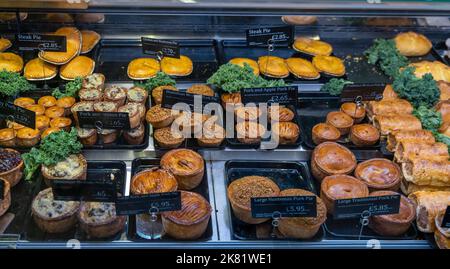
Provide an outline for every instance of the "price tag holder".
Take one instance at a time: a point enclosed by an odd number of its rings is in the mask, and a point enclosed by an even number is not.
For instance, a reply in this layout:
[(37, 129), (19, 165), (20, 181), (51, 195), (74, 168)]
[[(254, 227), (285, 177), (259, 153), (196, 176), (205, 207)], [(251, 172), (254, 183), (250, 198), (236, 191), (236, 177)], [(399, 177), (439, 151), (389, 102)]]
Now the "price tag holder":
[(278, 87), (258, 88), (249, 88), (241, 89), (241, 96), (243, 104), (254, 103), (266, 103), (270, 104), (277, 103), (281, 105), (292, 105), (296, 106), (298, 101), (298, 86), (286, 86), (282, 87)]
[(0, 118), (14, 121), (15, 122), (23, 125), (30, 128), (35, 129), (36, 120), (36, 116), (35, 112), (15, 105), (11, 103), (5, 102), (1, 102), (0, 100)]
[(170, 40), (166, 40), (154, 39), (145, 37), (141, 37), (142, 48), (144, 54), (155, 55), (161, 55), (165, 57), (180, 58), (180, 48), (178, 42)]
[(294, 28), (291, 26), (282, 26), (278, 27), (268, 27), (252, 29), (246, 29), (246, 36), (247, 46), (268, 46), (269, 42), (278, 43), (285, 43), (289, 45), (293, 43), (294, 35)]
[(165, 90), (167, 91), (163, 91), (162, 102), (162, 107), (169, 109), (172, 109), (173, 106), (178, 103), (184, 103), (188, 105), (190, 107), (191, 111), (194, 111), (195, 107), (195, 99), (196, 95), (199, 100), (201, 99), (202, 108), (206, 105), (210, 103), (215, 103), (219, 104), (219, 98), (215, 96), (208, 96), (191, 94), (186, 92), (169, 91)]
[(163, 193), (156, 193), (143, 195), (133, 196), (128, 196), (118, 197), (116, 201), (116, 215), (132, 215), (146, 213), (153, 209), (157, 209), (158, 212), (171, 211), (176, 211), (181, 210), (181, 192), (167, 192)]
[(346, 85), (343, 90), (340, 96), (340, 102), (353, 102), (358, 99), (361, 99), (361, 101), (378, 101), (382, 99), (385, 85), (381, 85), (377, 84), (378, 85), (362, 84), (353, 84), (349, 85)]
[(30, 51), (34, 50), (47, 51), (62, 52), (66, 52), (67, 48), (66, 47), (66, 36), (56, 35), (47, 35), (31, 33), (23, 33), (21, 34), (16, 34), (16, 41), (18, 42), (19, 50), (22, 51)]
[(116, 185), (115, 181), (111, 180), (52, 180), (52, 190), (55, 200), (72, 201), (79, 201), (102, 202), (115, 202), (117, 194)]
[(371, 216), (376, 215), (386, 215), (395, 214), (399, 213), (400, 203), (400, 195), (387, 195), (385, 196), (378, 196), (361, 198), (345, 199), (336, 200), (334, 206), (334, 219), (342, 219), (361, 218), (361, 216), (364, 212), (368, 212)]
[(447, 206), (446, 213), (445, 211), (444, 217), (442, 222), (441, 227), (446, 228), (450, 228), (450, 206)]
[(317, 213), (316, 196), (286, 196), (282, 197), (267, 197), (251, 198), (251, 207), (252, 217), (257, 218), (272, 218), (275, 212), (282, 217), (316, 217)]
[(90, 128), (111, 129), (121, 129), (130, 130), (130, 125), (129, 114), (124, 112), (96, 112), (78, 111), (77, 114), (80, 126), (80, 127), (85, 128)]
[(4, 180), (0, 180), (0, 200), (3, 200), (4, 198), (4, 194), (5, 184)]

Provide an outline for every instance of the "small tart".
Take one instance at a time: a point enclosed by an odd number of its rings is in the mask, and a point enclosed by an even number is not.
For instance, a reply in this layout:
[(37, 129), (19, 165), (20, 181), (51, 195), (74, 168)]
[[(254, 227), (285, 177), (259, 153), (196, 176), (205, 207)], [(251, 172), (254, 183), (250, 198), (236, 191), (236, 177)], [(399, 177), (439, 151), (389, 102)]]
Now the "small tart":
[(421, 34), (416, 33), (411, 31), (397, 34), (394, 40), (397, 48), (400, 54), (408, 57), (413, 56), (422, 56), (428, 54), (432, 47), (432, 44), (428, 38)]
[(26, 127), (18, 130), (16, 134), (16, 141), (18, 146), (21, 147), (32, 147), (36, 145), (39, 142), (40, 138), (40, 130), (36, 129), (33, 129)]
[(132, 129), (136, 128), (141, 124), (141, 120), (140, 113), (137, 107), (133, 105), (128, 105), (128, 104), (118, 108), (118, 112), (127, 113), (128, 113), (130, 125), (131, 130)]
[(187, 93), (202, 95), (209, 96), (214, 96), (215, 94), (215, 92), (208, 86), (204, 84), (195, 84), (193, 85), (187, 89)]
[(42, 164), (41, 171), (45, 181), (49, 187), (51, 185), (51, 180), (61, 179), (64, 180), (85, 180), (87, 171), (87, 162), (85, 158), (80, 154), (73, 154), (68, 156), (65, 160), (59, 162), (54, 165), (47, 166)]
[(92, 102), (77, 102), (79, 103), (75, 103), (71, 108), (71, 114), (73, 115), (74, 119), (78, 125), (78, 117), (77, 112), (80, 111), (94, 111), (94, 103)]
[(47, 188), (47, 189), (40, 191), (37, 196), (33, 199), (32, 206), (32, 211), (33, 219), (37, 226), (43, 231), (47, 233), (63, 233), (68, 231), (75, 227), (77, 221), (76, 214), (78, 211), (80, 203), (76, 201), (64, 201), (54, 200), (53, 193), (51, 188)]
[(126, 142), (131, 145), (136, 145), (143, 144), (144, 140), (145, 132), (145, 128), (143, 124), (141, 123), (138, 127), (133, 129), (127, 130), (123, 132), (123, 136)]
[(70, 109), (76, 103), (76, 99), (73, 97), (68, 96), (66, 97), (61, 97), (61, 98), (57, 100), (57, 106), (66, 109)]
[(326, 176), (340, 174), (348, 174), (352, 173), (355, 168), (357, 164), (356, 158), (354, 154), (347, 148), (343, 146), (333, 142), (325, 142), (320, 144), (313, 150), (311, 160), (311, 168), (313, 176), (320, 182)]
[(36, 116), (43, 115), (45, 114), (45, 110), (46, 110), (44, 106), (37, 104), (33, 104), (31, 105), (27, 105), (25, 108), (31, 111), (35, 112)]
[(162, 222), (165, 232), (170, 236), (176, 239), (187, 240), (192, 240), (197, 239), (202, 236), (206, 230), (208, 225), (212, 209), (208, 201), (200, 195), (196, 193), (184, 191), (181, 191), (181, 210), (177, 211), (162, 212)]
[(331, 125), (337, 128), (341, 134), (341, 135), (345, 135), (349, 133), (351, 128), (354, 123), (354, 122), (353, 118), (349, 116), (345, 113), (340, 111), (333, 111), (328, 113), (326, 119), (326, 123)]
[(297, 141), (300, 134), (300, 130), (298, 125), (296, 123), (290, 122), (276, 122), (276, 123), (272, 125), (272, 136), (278, 136), (279, 140), (279, 144), (284, 145), (291, 144), (295, 144)]
[(176, 87), (168, 85), (164, 86), (159, 86), (153, 89), (151, 93), (155, 104), (160, 104), (162, 103), (163, 91), (165, 90), (178, 91), (178, 89)]
[(42, 97), (38, 99), (38, 104), (46, 108), (52, 107), (55, 106), (57, 101), (55, 97), (51, 96), (42, 96)]
[(1, 37), (0, 40), (0, 52), (3, 52), (12, 46), (12, 45), (11, 41), (5, 38)]
[(47, 80), (54, 78), (57, 74), (57, 66), (53, 65), (49, 63), (45, 62), (38, 58), (36, 58), (27, 62), (24, 69), (24, 77), (28, 80), (32, 81)]
[(230, 60), (229, 63), (243, 67), (247, 64), (252, 68), (253, 72), (256, 76), (259, 76), (259, 68), (258, 63), (254, 60), (247, 58), (234, 58)]
[(98, 136), (97, 131), (96, 129), (77, 128), (77, 135), (80, 141), (83, 145), (92, 145), (96, 144)]
[(192, 60), (188, 57), (181, 54), (179, 60), (178, 58), (164, 57), (161, 61), (161, 71), (171, 76), (187, 76), (191, 74), (193, 70), (193, 64)]
[(312, 138), (313, 142), (317, 145), (322, 143), (325, 142), (335, 142), (339, 140), (341, 134), (340, 133), (338, 129), (332, 125), (325, 123), (320, 123), (315, 125), (312, 129)]
[(189, 190), (193, 189), (198, 186), (201, 182), (203, 178), (205, 168), (204, 167), (204, 161), (202, 157), (197, 153), (191, 150), (187, 149), (176, 149), (170, 151), (163, 155), (160, 162), (161, 167), (169, 171), (174, 175), (177, 180), (178, 184), (178, 188), (182, 190)]
[(353, 126), (352, 126), (350, 130), (349, 138), (352, 143), (357, 146), (368, 146), (376, 144), (379, 141), (380, 137), (380, 133), (378, 129), (372, 125), (370, 124), (357, 124)]
[(268, 109), (269, 121), (272, 121), (288, 122), (293, 120), (294, 118), (294, 112), (290, 109), (286, 107), (282, 107), (278, 106), (278, 113), (276, 113), (276, 110), (273, 105)]
[(36, 122), (35, 127), (36, 125), (36, 129), (40, 130), (40, 132), (41, 132), (49, 127), (50, 123), (50, 118), (48, 116), (44, 115), (39, 115), (41, 116), (36, 116), (35, 120)]
[(64, 130), (69, 131), (72, 123), (72, 121), (70, 118), (64, 117), (56, 117), (58, 118), (53, 118), (50, 122), (50, 126), (52, 127), (56, 127)]
[(235, 217), (244, 222), (250, 224), (259, 224), (269, 220), (264, 218), (253, 218), (251, 212), (251, 198), (266, 197), (275, 197), (280, 195), (280, 189), (270, 178), (259, 176), (247, 176), (235, 180), (229, 184), (227, 191), (227, 195), (231, 205)]
[(42, 51), (38, 54), (39, 58), (44, 61), (57, 65), (62, 65), (67, 63), (79, 54), (81, 49), (81, 33), (77, 28), (73, 27), (62, 27), (53, 33), (56, 35), (62, 35), (66, 36), (66, 52)]
[(117, 107), (116, 103), (108, 101), (101, 101), (103, 102), (98, 102), (93, 104), (93, 111), (98, 112), (117, 112), (118, 107)]
[(113, 236), (120, 232), (124, 229), (126, 220), (126, 216), (117, 216), (116, 213), (115, 203), (86, 202), (82, 202), (78, 214), (78, 220), (80, 224), (81, 229), (90, 237), (95, 238), (105, 238)]
[(102, 91), (98, 89), (94, 89), (90, 88), (91, 89), (81, 89), (78, 94), (81, 101), (87, 101), (98, 102), (102, 100), (103, 95)]
[(204, 124), (203, 129), (203, 131), (201, 137), (197, 137), (197, 141), (200, 147), (219, 147), (222, 143), (225, 138), (225, 129), (217, 123), (212, 123), (214, 124)]
[(46, 129), (42, 132), (41, 137), (41, 139), (43, 139), (49, 135), (53, 133), (55, 133), (61, 131), (61, 129), (56, 127), (50, 127)]
[(371, 159), (358, 164), (355, 170), (355, 177), (363, 181), (368, 187), (370, 191), (385, 190), (397, 191), (399, 189), (402, 177), (401, 171), (398, 165), (388, 159), (376, 158), (375, 159)]
[(15, 147), (16, 145), (16, 131), (12, 128), (3, 128), (5, 129), (0, 129), (0, 147), (8, 148), (9, 147)]
[(106, 80), (104, 75), (100, 73), (94, 73), (85, 77), (84, 78), (82, 84), (82, 88), (87, 89), (96, 89), (103, 90), (105, 81)]
[(346, 69), (345, 71), (345, 66), (342, 60), (336, 57), (332, 56), (314, 56), (312, 62), (314, 66), (319, 72), (323, 72), (329, 75), (334, 76), (341, 76), (345, 75)]
[(154, 168), (146, 169), (134, 175), (132, 179), (131, 178), (130, 192), (135, 195), (141, 195), (145, 194), (158, 193), (171, 192), (176, 191), (178, 186), (177, 181), (173, 175), (169, 171), (155, 167)]
[(46, 116), (50, 118), (54, 118), (63, 117), (65, 112), (64, 108), (58, 107), (59, 106), (54, 106), (46, 109), (45, 114)]
[(147, 91), (143, 88), (135, 86), (127, 90), (127, 102), (133, 102), (140, 103), (144, 104), (147, 100), (148, 95)]
[(24, 162), (21, 156), (20, 152), (13, 149), (7, 148), (3, 148), (5, 149), (0, 149), (1, 154), (0, 155), (0, 161), (4, 164), (0, 168), (0, 179), (6, 180), (9, 184), (10, 187), (13, 187), (19, 183), (23, 176)]
[(29, 105), (33, 105), (35, 104), (35, 100), (29, 97), (19, 97), (14, 100), (14, 105), (24, 108)]
[(341, 105), (340, 110), (349, 116), (353, 118), (354, 122), (355, 123), (359, 123), (365, 118), (366, 112), (365, 108), (362, 106), (357, 106), (357, 104), (352, 102), (346, 102)]
[(22, 71), (24, 64), (22, 57), (16, 54), (9, 52), (3, 52), (1, 53), (0, 54), (0, 70), (6, 70), (6, 71), (19, 73)]
[(80, 53), (83, 54), (88, 53), (97, 45), (101, 38), (100, 34), (97, 33), (97, 32), (90, 30), (83, 30), (81, 31), (82, 39), (82, 44)]
[(94, 70), (95, 66), (95, 61), (90, 58), (86, 56), (78, 56), (74, 58), (71, 61), (64, 65), (60, 68), (60, 77), (65, 80), (73, 80), (77, 77), (84, 77), (92, 74)]
[(234, 110), (237, 106), (243, 105), (242, 104), (241, 96), (240, 92), (236, 92), (234, 93), (222, 93), (221, 96), (221, 101), (222, 105), (226, 110), (228, 103), (231, 107), (229, 108)]
[(248, 106), (244, 107), (239, 107), (235, 109), (235, 113), (236, 117), (238, 120), (247, 121), (257, 121), (262, 114), (262, 112), (258, 107), (254, 106)]
[(273, 56), (262, 56), (258, 58), (258, 63), (261, 74), (262, 74), (269, 77), (278, 78), (284, 78), (288, 76), (289, 76), (289, 70), (285, 60), (279, 57)]
[(155, 76), (161, 70), (160, 63), (156, 60), (152, 58), (136, 58), (131, 61), (128, 65), (127, 70), (127, 74), (130, 79), (139, 80), (143, 80), (151, 78)]
[(147, 111), (146, 116), (146, 120), (155, 128), (163, 128), (168, 126), (172, 123), (174, 119), (174, 116), (171, 109), (162, 108), (160, 104), (152, 107)]
[(3, 199), (0, 199), (0, 217), (5, 214), (8, 210), (11, 204), (11, 194), (10, 185), (8, 181), (2, 178), (0, 178), (0, 181), (3, 181), (4, 185), (3, 195)]
[(185, 140), (181, 132), (172, 132), (171, 127), (163, 127), (165, 128), (161, 128), (154, 130), (153, 136), (159, 146), (163, 148), (167, 148), (171, 149), (178, 148)]
[(236, 123), (236, 128), (237, 138), (241, 143), (248, 144), (255, 144), (259, 143), (266, 130), (264, 126), (258, 123), (254, 122), (252, 122), (244, 121), (237, 124)]
[(300, 58), (289, 58), (285, 60), (290, 73), (294, 75), (295, 77), (303, 79), (316, 79), (320, 78), (320, 74), (310, 61)]
[(331, 55), (333, 49), (331, 45), (323, 41), (311, 39), (306, 37), (298, 37), (300, 38), (296, 38), (294, 42), (293, 47), (296, 51), (302, 52), (307, 54), (315, 56), (318, 55), (327, 56)]
[(125, 88), (117, 86), (118, 85), (112, 85), (112, 86), (105, 89), (104, 94), (104, 101), (105, 101), (115, 102), (118, 108), (119, 107), (125, 104), (125, 102), (127, 95), (126, 96), (127, 91)]

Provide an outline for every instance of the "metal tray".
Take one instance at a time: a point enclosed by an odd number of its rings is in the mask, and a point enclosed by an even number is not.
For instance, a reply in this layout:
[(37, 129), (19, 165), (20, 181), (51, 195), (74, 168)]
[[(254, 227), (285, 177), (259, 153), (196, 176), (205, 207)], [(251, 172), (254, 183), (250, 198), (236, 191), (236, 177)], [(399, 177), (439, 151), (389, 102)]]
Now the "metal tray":
[[(228, 161), (225, 165), (225, 178), (227, 186), (233, 181), (246, 176), (262, 176), (270, 178), (279, 186), (281, 190), (292, 188), (298, 188), (307, 190), (317, 194), (316, 189), (309, 171), (309, 168), (306, 162), (300, 162), (280, 161), (276, 162), (270, 161), (252, 161)], [(253, 225), (245, 223), (235, 217), (230, 205), (229, 207), (231, 219), (231, 231), (234, 238), (241, 240), (249, 240), (264, 239), (268, 240), (279, 239), (285, 239), (274, 230), (275, 238), (270, 236), (271, 230), (271, 224), (267, 222), (259, 225)], [(322, 227), (313, 238), (305, 241), (319, 241), (325, 236)]]
[[(148, 240), (150, 239), (145, 239), (139, 236), (136, 231), (136, 219), (135, 215), (128, 216), (127, 236), (129, 240), (140, 242), (151, 242), (172, 241), (174, 242), (179, 240), (174, 239), (167, 235), (163, 235), (160, 239)], [(131, 179), (137, 173), (145, 169), (156, 167), (160, 167), (160, 159), (156, 158), (138, 158), (133, 160), (132, 164), (131, 175)], [(199, 186), (190, 191), (197, 193), (201, 195), (210, 203), (210, 199), (208, 185), (206, 164), (204, 162), (205, 168), (205, 172), (202, 181)], [(212, 221), (210, 218), (207, 228), (205, 232), (200, 238), (194, 241), (206, 241), (211, 239), (213, 233), (212, 226)]]

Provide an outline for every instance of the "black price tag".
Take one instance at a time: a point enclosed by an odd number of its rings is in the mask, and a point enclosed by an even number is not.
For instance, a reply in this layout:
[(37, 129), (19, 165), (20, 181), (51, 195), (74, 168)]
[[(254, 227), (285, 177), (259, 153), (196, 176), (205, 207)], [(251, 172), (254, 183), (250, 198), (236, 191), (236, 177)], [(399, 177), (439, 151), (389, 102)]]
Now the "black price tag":
[(166, 40), (154, 39), (145, 37), (141, 37), (142, 46), (143, 52), (144, 54), (155, 55), (166, 56), (164, 57), (180, 58), (180, 48), (178, 42), (170, 40)]
[(366, 101), (378, 101), (382, 99), (385, 86), (383, 85), (358, 84), (353, 84), (349, 85), (346, 85), (343, 90), (340, 96), (340, 102), (355, 102), (355, 100)]
[(386, 215), (395, 214), (399, 213), (400, 205), (400, 195), (387, 195), (385, 196), (377, 196), (361, 198), (346, 199), (336, 200), (334, 206), (334, 218), (338, 219), (361, 218), (362, 212), (368, 212), (372, 215)]
[(35, 129), (36, 120), (36, 116), (35, 112), (15, 105), (11, 103), (3, 102), (0, 101), (0, 118), (13, 121), (20, 124), (30, 128)]
[(24, 33), (22, 34), (16, 34), (16, 41), (18, 42), (20, 51), (29, 51), (36, 50), (45, 51), (66, 52), (67, 48), (66, 47), (66, 36), (56, 35), (46, 35), (31, 33)]
[(0, 200), (3, 200), (4, 198), (4, 194), (5, 184), (4, 180), (0, 180)]
[(116, 215), (131, 215), (145, 213), (150, 213), (148, 212), (154, 209), (155, 213), (167, 211), (176, 211), (181, 210), (181, 192), (166, 192), (164, 193), (158, 193), (142, 195), (134, 196), (128, 196), (118, 197), (116, 203)]
[(287, 217), (317, 217), (316, 200), (316, 196), (285, 196), (283, 197), (267, 197), (251, 198), (251, 207), (252, 217), (257, 218), (264, 218)]
[(102, 202), (115, 202), (117, 194), (115, 181), (111, 180), (52, 180), (52, 189), (55, 200), (72, 201), (79, 201)]
[(277, 103), (281, 105), (292, 105), (296, 106), (298, 101), (298, 86), (285, 86), (283, 87), (279, 87), (257, 88), (249, 88), (241, 89), (241, 96), (243, 104), (254, 103), (271, 103), (269, 104)]
[(129, 114), (124, 112), (96, 112), (78, 111), (77, 114), (80, 126), (80, 127), (85, 128), (90, 128), (113, 129), (124, 129), (126, 130), (130, 129), (130, 125)]
[(269, 45), (269, 42), (278, 43), (285, 43), (289, 45), (293, 43), (294, 35), (294, 28), (291, 26), (283, 26), (279, 27), (270, 27), (251, 29), (246, 30), (246, 38), (248, 46), (265, 46)]
[(446, 228), (450, 228), (450, 206), (447, 206), (446, 213), (445, 211), (444, 217), (442, 222), (441, 227)]
[[(200, 99), (201, 101), (201, 108), (210, 103), (215, 103), (219, 104), (219, 98), (215, 96), (208, 96), (191, 94), (186, 92), (181, 92), (164, 90), (162, 98), (162, 107), (169, 109), (172, 109), (173, 106), (178, 103), (182, 103), (186, 104), (190, 107), (191, 111), (195, 111), (196, 105), (200, 108)], [(197, 105), (195, 102), (195, 98), (199, 100)]]

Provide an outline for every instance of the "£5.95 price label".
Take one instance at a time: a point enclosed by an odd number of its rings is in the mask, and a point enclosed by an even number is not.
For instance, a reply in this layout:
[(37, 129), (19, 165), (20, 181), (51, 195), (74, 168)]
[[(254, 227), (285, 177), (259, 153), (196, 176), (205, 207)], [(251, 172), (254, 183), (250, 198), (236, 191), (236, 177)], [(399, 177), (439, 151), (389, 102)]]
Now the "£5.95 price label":
[(260, 197), (251, 199), (251, 207), (252, 217), (257, 218), (291, 217), (316, 217), (317, 213), (316, 196), (283, 196), (281, 197)]
[(118, 197), (116, 203), (116, 211), (117, 215), (132, 215), (136, 214), (147, 213), (152, 210), (157, 210), (155, 213), (167, 211), (176, 211), (181, 209), (181, 192), (166, 192), (164, 193), (156, 193), (143, 195), (131, 196)]

